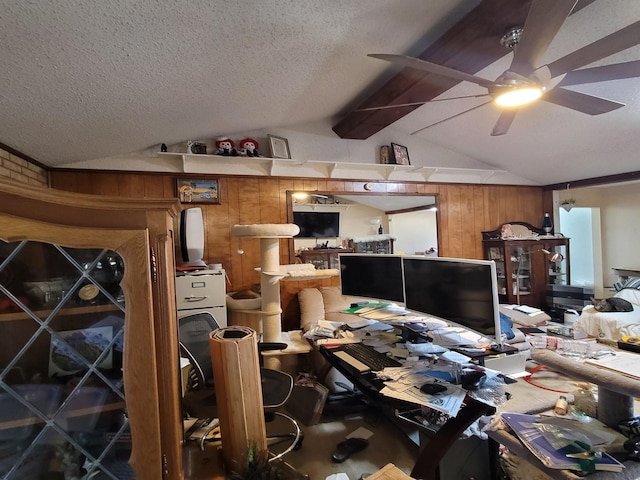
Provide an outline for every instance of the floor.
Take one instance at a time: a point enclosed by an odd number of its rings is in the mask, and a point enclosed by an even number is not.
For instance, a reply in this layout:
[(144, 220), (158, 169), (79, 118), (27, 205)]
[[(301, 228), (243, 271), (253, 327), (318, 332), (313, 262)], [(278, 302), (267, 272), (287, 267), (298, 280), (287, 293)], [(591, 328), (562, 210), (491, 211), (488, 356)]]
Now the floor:
[[(419, 450), (416, 444), (384, 415), (373, 409), (337, 416), (323, 416), (318, 424), (310, 426), (302, 426), (305, 435), (301, 447), (286, 455), (285, 460), (303, 474), (308, 475), (311, 480), (323, 480), (331, 475), (345, 473), (349, 480), (356, 480), (375, 472), (388, 463), (392, 463), (404, 472), (409, 474), (417, 457)], [(368, 448), (354, 454), (343, 463), (333, 463), (331, 457), (338, 443), (345, 440), (346, 436), (355, 432), (370, 436)]]
[[(317, 424), (310, 426), (301, 425), (305, 435), (301, 448), (287, 454), (286, 461), (302, 474), (308, 475), (311, 480), (323, 480), (331, 475), (343, 473), (351, 480), (357, 480), (378, 470), (388, 463), (392, 463), (406, 473), (410, 473), (419, 452), (419, 447), (393, 422), (374, 408), (367, 408), (360, 412), (344, 413), (328, 411), (325, 407), (325, 413)], [(527, 411), (531, 409), (542, 411), (553, 406), (559, 395), (565, 394), (576, 388), (576, 384), (566, 377), (550, 371), (540, 371), (535, 375), (536, 386), (519, 379), (516, 383), (505, 386), (509, 400), (499, 407), (498, 411)], [(472, 477), (478, 480), (489, 478), (485, 467), (487, 456), (485, 446), (476, 436), (456, 444), (450, 453), (446, 465), (441, 465), (441, 477), (445, 480), (465, 480)], [(337, 444), (359, 428), (364, 428), (372, 433), (369, 446), (364, 450), (353, 455), (343, 463), (332, 463), (331, 456)], [(462, 464), (467, 464), (465, 470), (461, 469)]]

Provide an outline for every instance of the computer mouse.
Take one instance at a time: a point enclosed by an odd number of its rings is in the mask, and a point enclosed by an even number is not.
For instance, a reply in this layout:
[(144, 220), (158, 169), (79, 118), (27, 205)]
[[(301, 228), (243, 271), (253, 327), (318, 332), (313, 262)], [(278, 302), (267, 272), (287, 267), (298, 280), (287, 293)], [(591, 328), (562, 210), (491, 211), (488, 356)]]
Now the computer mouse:
[(461, 380), (461, 385), (463, 389), (468, 390), (475, 390), (479, 388), (483, 385), (486, 380), (486, 373), (481, 371), (471, 371), (462, 375)]
[(433, 395), (444, 392), (447, 388), (443, 384), (435, 383), (424, 383), (420, 388), (421, 392), (428, 394)]

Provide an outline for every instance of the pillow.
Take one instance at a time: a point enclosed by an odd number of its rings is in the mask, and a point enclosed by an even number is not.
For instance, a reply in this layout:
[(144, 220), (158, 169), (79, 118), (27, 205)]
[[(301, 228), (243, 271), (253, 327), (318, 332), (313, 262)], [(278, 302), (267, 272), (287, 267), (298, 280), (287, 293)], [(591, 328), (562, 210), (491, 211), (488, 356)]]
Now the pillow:
[(624, 281), (623, 288), (625, 288), (640, 289), (640, 278), (630, 277), (625, 283)]
[(355, 301), (354, 297), (350, 297), (343, 295), (339, 287), (320, 287), (319, 290), (322, 296), (325, 312), (329, 313), (332, 312), (338, 312), (350, 308), (351, 303)]
[(640, 306), (640, 289), (632, 288), (624, 288), (615, 294), (614, 297), (621, 298), (628, 301), (636, 306)]
[(303, 331), (307, 331), (311, 325), (318, 323), (320, 321), (325, 319), (325, 314), (323, 297), (320, 291), (316, 288), (305, 288), (297, 293), (301, 314), (300, 325)]

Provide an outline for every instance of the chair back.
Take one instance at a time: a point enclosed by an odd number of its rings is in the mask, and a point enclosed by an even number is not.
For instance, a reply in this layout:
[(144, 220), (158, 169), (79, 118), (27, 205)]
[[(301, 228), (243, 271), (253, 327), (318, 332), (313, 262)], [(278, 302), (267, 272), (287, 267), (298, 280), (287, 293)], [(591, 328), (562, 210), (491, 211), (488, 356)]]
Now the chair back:
[(208, 384), (213, 383), (213, 370), (209, 345), (209, 334), (220, 327), (212, 314), (206, 311), (202, 311), (189, 314), (178, 318), (180, 347), (184, 356), (188, 358), (194, 369), (200, 383), (197, 388), (203, 388)]

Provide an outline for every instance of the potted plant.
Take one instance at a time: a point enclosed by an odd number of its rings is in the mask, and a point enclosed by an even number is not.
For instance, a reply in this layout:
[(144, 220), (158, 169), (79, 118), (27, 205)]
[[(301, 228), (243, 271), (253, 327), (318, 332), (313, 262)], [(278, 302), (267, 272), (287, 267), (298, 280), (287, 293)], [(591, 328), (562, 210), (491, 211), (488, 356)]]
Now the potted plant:
[(561, 208), (568, 212), (575, 206), (576, 200), (573, 198), (567, 198), (560, 203)]

